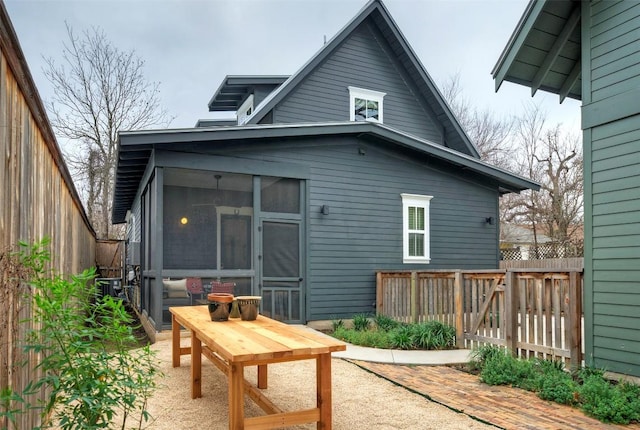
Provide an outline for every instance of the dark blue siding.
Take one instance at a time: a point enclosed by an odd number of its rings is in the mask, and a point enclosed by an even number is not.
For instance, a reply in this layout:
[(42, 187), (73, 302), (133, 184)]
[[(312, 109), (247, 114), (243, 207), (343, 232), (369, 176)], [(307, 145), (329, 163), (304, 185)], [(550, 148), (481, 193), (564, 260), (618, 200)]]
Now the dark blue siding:
[(274, 110), (274, 123), (281, 123), (339, 121), (349, 121), (349, 96), (348, 85), (386, 93), (384, 100), (384, 123), (413, 135), (443, 144), (442, 129), (432, 111), (421, 98), (416, 97), (417, 91), (405, 69), (391, 54), (391, 49), (377, 28), (365, 21), (320, 65), (286, 98)]
[[(241, 156), (248, 164), (252, 160), (284, 162), (309, 166), (308, 195), (308, 299), (307, 320), (329, 319), (334, 316), (349, 317), (358, 312), (370, 312), (375, 299), (375, 270), (387, 269), (496, 268), (498, 263), (497, 226), (487, 225), (484, 220), (490, 216), (497, 217), (497, 189), (477, 184), (472, 178), (464, 179), (464, 173), (429, 167), (434, 160), (416, 158), (416, 154), (404, 154), (375, 142), (343, 137), (254, 146), (242, 150)], [(431, 232), (431, 265), (402, 264), (402, 208), (401, 193), (432, 195), (430, 224)], [(330, 207), (330, 215), (322, 215), (319, 210), (323, 204)], [(225, 151), (225, 156), (233, 156), (232, 152)], [(359, 148), (365, 149), (361, 156)]]

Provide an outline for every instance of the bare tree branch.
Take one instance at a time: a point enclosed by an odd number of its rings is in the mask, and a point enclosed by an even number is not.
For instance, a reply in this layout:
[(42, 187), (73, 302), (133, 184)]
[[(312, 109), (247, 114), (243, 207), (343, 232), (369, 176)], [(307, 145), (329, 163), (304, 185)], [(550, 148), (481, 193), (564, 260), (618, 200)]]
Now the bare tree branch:
[(168, 125), (172, 119), (160, 105), (159, 84), (146, 81), (143, 71), (145, 63), (133, 51), (123, 52), (112, 45), (102, 30), (95, 28), (84, 32), (79, 38), (67, 23), (68, 42), (63, 44), (62, 60), (60, 65), (51, 58), (46, 59), (45, 75), (54, 87), (54, 95), (48, 106), (52, 124), (59, 137), (67, 139), (74, 144), (73, 150), (66, 150), (65, 155), (75, 179), (83, 193), (88, 215), (99, 237), (111, 238), (121, 234), (120, 229), (114, 229), (110, 221), (112, 198), (117, 152), (117, 139), (119, 130), (130, 130)]

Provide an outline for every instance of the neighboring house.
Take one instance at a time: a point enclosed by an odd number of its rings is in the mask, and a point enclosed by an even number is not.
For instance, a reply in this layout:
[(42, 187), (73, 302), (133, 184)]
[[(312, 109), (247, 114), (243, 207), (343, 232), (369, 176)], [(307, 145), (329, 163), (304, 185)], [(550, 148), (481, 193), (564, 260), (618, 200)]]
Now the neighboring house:
[(375, 271), (451, 268), (498, 268), (498, 199), (501, 194), (539, 187), (535, 183), (484, 163), (381, 1), (373, 0), (296, 73), (290, 76), (228, 76), (208, 103), (211, 111), (236, 111), (237, 125), (205, 119), (192, 129), (120, 133), (113, 215), (114, 223), (128, 222), (131, 263), (140, 263), (142, 287), (135, 303), (159, 331), (170, 322), (167, 305), (194, 301), (162, 279), (198, 278), (206, 285), (217, 280), (236, 283), (235, 293), (262, 295), (261, 313), (281, 320), (300, 323), (351, 317), (354, 313), (373, 312), (375, 299)]
[(539, 89), (559, 94), (561, 102), (566, 96), (582, 101), (582, 121), (584, 152), (585, 208), (584, 290), (585, 358), (587, 364), (623, 374), (640, 376), (640, 189), (640, 22), (640, 3), (633, 1), (531, 1), (493, 72), (497, 89), (505, 80), (531, 87), (533, 93)]
[[(502, 259), (518, 259), (525, 260), (538, 258), (542, 258), (535, 255), (535, 250), (539, 245), (551, 242), (549, 237), (539, 232), (534, 235), (533, 230), (528, 226), (514, 224), (502, 223), (500, 226), (500, 247), (502, 255)], [(504, 258), (509, 255), (512, 258)]]

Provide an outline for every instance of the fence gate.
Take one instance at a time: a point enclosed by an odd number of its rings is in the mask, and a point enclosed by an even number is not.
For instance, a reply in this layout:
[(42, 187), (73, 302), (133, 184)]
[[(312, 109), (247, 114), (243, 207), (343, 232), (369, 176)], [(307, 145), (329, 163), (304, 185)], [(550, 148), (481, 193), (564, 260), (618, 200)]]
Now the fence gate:
[(580, 366), (582, 361), (582, 270), (516, 269), (503, 270), (471, 271), (377, 272), (377, 312), (404, 322), (420, 322), (430, 320), (438, 320), (456, 327), (456, 345), (460, 348), (474, 348), (487, 344), (503, 346), (519, 357), (536, 357), (548, 359), (561, 359), (570, 367)]
[(505, 332), (503, 328), (505, 324), (505, 273), (463, 273), (464, 285), (463, 314), (465, 347), (472, 348), (487, 343), (505, 345)]

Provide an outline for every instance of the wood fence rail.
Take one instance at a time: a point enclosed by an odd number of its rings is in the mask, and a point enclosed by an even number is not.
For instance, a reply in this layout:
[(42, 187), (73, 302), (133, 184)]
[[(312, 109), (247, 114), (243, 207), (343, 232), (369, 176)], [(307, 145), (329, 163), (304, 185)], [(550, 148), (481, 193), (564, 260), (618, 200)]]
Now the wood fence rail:
[(503, 346), (520, 358), (537, 357), (549, 359), (561, 359), (572, 368), (580, 366), (583, 358), (582, 341), (582, 270), (516, 269), (503, 270), (450, 270), (377, 272), (376, 312), (403, 322), (418, 322), (437, 320), (456, 328), (456, 346), (460, 348), (473, 348), (488, 344)]

